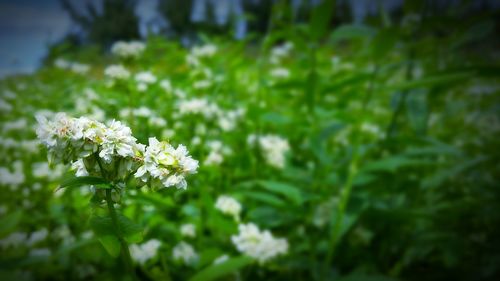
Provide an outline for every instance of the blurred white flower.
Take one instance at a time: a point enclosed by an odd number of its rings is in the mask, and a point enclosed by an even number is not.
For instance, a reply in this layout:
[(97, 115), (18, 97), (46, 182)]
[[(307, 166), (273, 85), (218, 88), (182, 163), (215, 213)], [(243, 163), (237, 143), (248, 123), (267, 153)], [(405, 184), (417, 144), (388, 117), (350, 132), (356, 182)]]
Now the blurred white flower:
[(115, 42), (111, 48), (111, 52), (119, 57), (124, 58), (136, 58), (140, 56), (143, 52), (145, 50), (146, 46), (143, 42), (137, 41), (123, 42), (125, 41), (117, 41), (119, 42)]
[(219, 210), (223, 213), (231, 216), (237, 221), (239, 221), (242, 207), (240, 203), (234, 198), (226, 195), (220, 195), (217, 199), (216, 201), (215, 208)]
[(37, 249), (31, 249), (29, 253), (30, 258), (31, 257), (46, 258), (51, 256), (52, 254), (51, 250), (47, 248), (41, 248)]
[(6, 237), (0, 240), (0, 247), (3, 249), (13, 247), (11, 248), (15, 248), (26, 243), (28, 236), (26, 233), (22, 232), (14, 232), (12, 233)]
[(11, 172), (8, 168), (2, 167), (0, 167), (0, 184), (9, 186), (13, 189), (15, 189), (25, 181), (25, 176), (23, 170), (23, 165), (21, 161), (15, 161), (13, 164), (13, 172)]
[(239, 234), (231, 237), (232, 242), (240, 252), (257, 260), (261, 264), (262, 264), (279, 255), (287, 254), (288, 250), (288, 243), (286, 239), (280, 238), (282, 239), (274, 238), (268, 230), (262, 231), (253, 223), (239, 224)]
[(290, 77), (290, 73), (289, 69), (281, 67), (276, 67), (278, 68), (273, 68), (270, 73), (274, 78), (281, 79), (285, 79), (289, 77)]
[(173, 248), (173, 256), (174, 260), (181, 260), (187, 265), (192, 265), (196, 263), (198, 261), (199, 257), (192, 246), (185, 242), (183, 241), (179, 243)]
[(250, 145), (255, 145), (257, 140), (262, 153), (266, 161), (269, 165), (280, 169), (284, 168), (286, 160), (285, 155), (290, 149), (289, 145), (288, 140), (285, 139), (276, 135), (264, 135), (260, 136), (254, 135), (249, 135), (247, 140)]
[(104, 71), (104, 74), (113, 80), (125, 80), (129, 78), (130, 76), (130, 72), (122, 65), (111, 65), (107, 67), (106, 67)]
[(188, 223), (190, 224), (185, 224), (181, 225), (180, 230), (181, 235), (185, 237), (189, 237), (192, 238), (196, 237), (196, 229), (194, 224)]
[(30, 246), (34, 245), (37, 243), (46, 239), (48, 235), (48, 230), (45, 228), (43, 228), (30, 234), (29, 238), (26, 243)]
[(134, 260), (141, 264), (143, 264), (157, 255), (158, 249), (160, 248), (161, 244), (162, 243), (158, 240), (156, 239), (152, 239), (140, 245), (131, 245), (129, 246), (130, 252), (131, 255)]

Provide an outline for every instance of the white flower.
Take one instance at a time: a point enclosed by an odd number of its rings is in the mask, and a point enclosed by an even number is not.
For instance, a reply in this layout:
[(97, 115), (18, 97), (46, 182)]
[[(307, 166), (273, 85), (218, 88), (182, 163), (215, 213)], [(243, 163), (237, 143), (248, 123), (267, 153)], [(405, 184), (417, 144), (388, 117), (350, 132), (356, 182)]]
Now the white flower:
[(31, 246), (37, 243), (46, 239), (48, 235), (48, 231), (46, 228), (42, 228), (41, 230), (36, 231), (32, 233), (31, 234), (27, 242), (26, 241), (27, 245)]
[(205, 44), (207, 45), (193, 47), (191, 51), (192, 55), (199, 58), (202, 57), (212, 57), (217, 51), (217, 46), (216, 46), (212, 44)]
[(59, 58), (54, 61), (54, 66), (56, 66), (58, 68), (65, 69), (69, 69), (71, 65), (71, 62), (61, 58)]
[(272, 69), (270, 74), (275, 78), (280, 79), (284, 79), (289, 77), (290, 76), (290, 72), (287, 68), (280, 67)]
[(87, 73), (90, 69), (90, 67), (89, 65), (75, 62), (73, 62), (70, 67), (70, 70), (74, 72), (75, 73), (79, 74), (83, 74)]
[(125, 126), (119, 121), (113, 120), (105, 132), (101, 150), (99, 156), (105, 160), (103, 161), (110, 163), (112, 159), (112, 157), (117, 155), (123, 157), (133, 157), (137, 148), (136, 139), (132, 135), (131, 129), (129, 127)]
[(0, 99), (0, 113), (7, 113), (13, 110), (11, 109), (13, 108), (11, 104), (6, 101), (2, 99)]
[(3, 131), (6, 132), (12, 131), (25, 129), (27, 126), (27, 120), (23, 118), (13, 121), (3, 123)]
[(152, 239), (148, 241), (147, 242), (140, 245), (130, 245), (129, 250), (130, 248), (130, 253), (133, 259), (138, 262), (138, 263), (143, 264), (157, 255), (158, 249), (160, 248), (161, 244), (162, 243), (158, 240), (156, 239)]
[(185, 237), (189, 237), (193, 238), (196, 237), (196, 233), (195, 226), (194, 224), (182, 224), (180, 230), (181, 235)]
[(249, 144), (254, 145), (258, 138), (258, 144), (267, 163), (272, 166), (280, 169), (284, 168), (286, 160), (285, 155), (290, 149), (289, 142), (285, 139), (275, 135), (262, 135), (264, 136), (249, 135), (247, 140)]
[(76, 171), (75, 175), (78, 177), (88, 176), (89, 174), (85, 166), (83, 159), (79, 159), (75, 161), (71, 164), (71, 166), (72, 170), (76, 170)]
[(111, 48), (111, 52), (116, 55), (123, 58), (135, 58), (141, 55), (143, 51), (144, 51), (146, 47), (144, 43), (139, 41), (132, 41), (128, 42), (118, 41), (119, 42), (115, 42)]
[(213, 83), (209, 80), (198, 80), (193, 83), (193, 88), (198, 89), (205, 89), (209, 88), (212, 84)]
[(61, 177), (64, 172), (64, 166), (60, 165), (56, 166), (52, 169), (47, 162), (37, 162), (32, 164), (32, 173), (34, 177), (39, 178), (47, 178), (51, 180), (57, 179), (57, 178)]
[(199, 258), (193, 247), (189, 244), (183, 241), (179, 243), (173, 248), (173, 256), (174, 260), (182, 260), (185, 264), (190, 265), (191, 265), (197, 262)]
[(0, 247), (3, 249), (11, 247), (15, 248), (26, 243), (27, 239), (27, 234), (22, 232), (16, 232), (12, 233), (8, 236), (0, 240)]
[(149, 84), (151, 84), (156, 83), (157, 79), (155, 75), (148, 71), (143, 71), (145, 72), (140, 72), (135, 75), (135, 80), (140, 83)]
[(194, 99), (180, 101), (178, 105), (180, 115), (196, 114), (200, 114), (207, 118), (211, 118), (217, 115), (220, 110), (218, 106), (214, 103), (209, 102), (209, 101), (203, 98), (192, 98)]
[(172, 91), (173, 88), (172, 87), (170, 80), (166, 79), (163, 79), (160, 83), (160, 87), (166, 92), (168, 93)]
[(105, 72), (104, 70), (105, 75), (114, 80), (125, 80), (129, 78), (130, 76), (130, 72), (122, 65), (111, 65), (107, 67), (106, 66)]
[(242, 207), (240, 203), (235, 199), (232, 197), (224, 195), (220, 195), (217, 199), (215, 206), (215, 208), (221, 211), (222, 213), (233, 216), (233, 218), (237, 221), (239, 221), (239, 217), (241, 212)]
[(180, 189), (186, 189), (187, 185), (185, 178), (186, 175), (195, 173), (198, 167), (198, 161), (189, 156), (185, 146), (181, 145), (175, 148), (165, 141), (160, 142), (155, 138), (149, 138), (149, 145), (146, 149), (144, 155), (144, 163), (136, 172), (135, 176), (146, 182), (150, 176), (151, 178), (157, 179), (166, 187), (175, 186)]
[(231, 237), (232, 242), (236, 247), (238, 251), (255, 259), (261, 264), (262, 264), (279, 255), (286, 254), (288, 250), (288, 243), (286, 239), (280, 239), (274, 238), (268, 230), (262, 231), (253, 223), (239, 224), (239, 234)]
[(13, 163), (13, 168), (14, 166), (13, 172), (12, 172), (8, 169), (4, 167), (0, 167), (0, 184), (9, 186), (13, 189), (15, 189), (25, 181), (25, 176), (23, 170), (23, 166), (22, 162), (18, 161), (17, 161)]

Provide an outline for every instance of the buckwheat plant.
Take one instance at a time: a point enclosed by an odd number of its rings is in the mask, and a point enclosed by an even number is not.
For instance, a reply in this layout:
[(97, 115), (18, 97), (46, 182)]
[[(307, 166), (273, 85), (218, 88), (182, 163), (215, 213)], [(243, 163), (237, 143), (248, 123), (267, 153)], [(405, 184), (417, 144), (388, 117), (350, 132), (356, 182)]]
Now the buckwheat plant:
[(144, 182), (150, 188), (154, 190), (166, 187), (187, 188), (186, 176), (197, 172), (198, 162), (190, 156), (186, 147), (180, 144), (176, 149), (169, 143), (164, 141), (160, 142), (155, 138), (149, 138), (149, 146), (137, 143), (137, 139), (133, 136), (130, 128), (115, 120), (106, 125), (100, 122), (84, 117), (74, 118), (62, 113), (58, 113), (49, 119), (41, 115), (36, 116), (38, 122), (37, 135), (42, 144), (48, 149), (49, 162), (67, 164), (71, 164), (72, 169), (76, 171), (76, 177), (72, 178), (61, 183), (61, 187), (89, 185), (93, 186), (94, 194), (92, 201), (97, 204), (105, 203), (109, 217), (92, 217), (90, 223), (96, 235), (108, 253), (116, 257), (120, 254), (131, 275), (135, 277), (127, 242), (139, 242), (135, 237), (141, 233), (141, 229), (115, 210), (115, 204), (120, 204), (119, 195), (127, 186), (131, 179), (137, 178)]

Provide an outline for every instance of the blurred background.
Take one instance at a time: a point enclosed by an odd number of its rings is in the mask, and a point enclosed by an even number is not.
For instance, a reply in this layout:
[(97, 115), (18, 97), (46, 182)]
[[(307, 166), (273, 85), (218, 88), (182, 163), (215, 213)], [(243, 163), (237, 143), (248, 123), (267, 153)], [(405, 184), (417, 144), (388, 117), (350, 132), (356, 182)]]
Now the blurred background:
[[(97, 44), (106, 49), (113, 41), (144, 38), (152, 34), (162, 35), (172, 40), (180, 40), (186, 47), (196, 43), (201, 34), (210, 34), (223, 35), (236, 40), (242, 40), (249, 37), (256, 38), (263, 35), (269, 27), (269, 20), (275, 4), (281, 2), (283, 7), (275, 8), (288, 19), (287, 24), (298, 24), (307, 22), (312, 8), (322, 0), (296, 0), (284, 1), (262, 0), (188, 0), (184, 1), (166, 0), (126, 0), (122, 1), (104, 0), (41, 0), (0, 0), (0, 77), (11, 74), (32, 72), (38, 67), (51, 50), (62, 44), (82, 45)], [(500, 2), (493, 0), (472, 0), (468, 1), (452, 0), (421, 1), (385, 0), (361, 0), (357, 1), (337, 0), (335, 4), (335, 14), (329, 23), (330, 29), (345, 23), (381, 25), (384, 19), (397, 23), (409, 14), (431, 17), (435, 22), (426, 28), (451, 34), (458, 23), (498, 9)], [(458, 21), (453, 24), (450, 20)], [(381, 17), (381, 11), (385, 16)]]

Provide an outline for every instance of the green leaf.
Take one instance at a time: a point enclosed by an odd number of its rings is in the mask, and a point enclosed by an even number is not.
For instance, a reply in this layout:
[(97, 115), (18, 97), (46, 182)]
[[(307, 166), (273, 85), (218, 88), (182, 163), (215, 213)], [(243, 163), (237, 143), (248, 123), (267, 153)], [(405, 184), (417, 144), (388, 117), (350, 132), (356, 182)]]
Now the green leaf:
[(113, 235), (105, 235), (98, 238), (99, 241), (105, 249), (111, 256), (116, 258), (120, 255), (120, 251), (121, 247), (120, 248), (120, 243), (117, 237)]
[(302, 205), (303, 199), (299, 188), (296, 187), (286, 183), (278, 182), (274, 181), (270, 181), (260, 180), (262, 181), (258, 181), (258, 184), (264, 188), (268, 190), (282, 195), (286, 198), (287, 198), (294, 203), (298, 205)]
[(278, 207), (282, 207), (286, 206), (286, 202), (282, 200), (278, 197), (274, 195), (265, 192), (253, 191), (254, 190), (247, 192), (242, 192), (238, 193), (240, 194), (244, 197), (262, 202), (266, 204), (271, 205)]
[(331, 35), (331, 41), (336, 42), (346, 39), (358, 39), (370, 37), (374, 35), (375, 34), (375, 30), (371, 27), (366, 26), (362, 25), (356, 25), (346, 24), (338, 27)]
[(446, 84), (450, 84), (454, 81), (453, 85), (457, 84), (454, 82), (464, 82), (475, 74), (472, 72), (458, 72), (456, 73), (451, 73), (437, 74), (429, 76), (414, 80), (407, 81), (390, 86), (389, 87), (393, 89), (402, 90), (421, 88), (427, 89), (436, 86)]
[(325, 0), (313, 8), (311, 15), (310, 26), (310, 34), (313, 40), (317, 40), (321, 38), (321, 37), (325, 35), (329, 28), (330, 22), (333, 15), (334, 7), (334, 0)]
[(22, 211), (17, 211), (12, 213), (11, 213), (0, 219), (0, 237), (4, 237), (5, 236), (14, 230), (19, 223), (21, 219), (22, 215)]
[[(142, 227), (121, 214), (118, 214), (118, 223), (122, 234), (125, 240), (130, 243), (137, 243), (142, 241)], [(111, 235), (116, 237), (117, 233), (115, 228), (110, 217), (93, 216), (90, 220), (90, 225), (97, 237), (107, 236)]]
[(101, 186), (105, 185), (109, 186), (108, 188), (112, 188), (108, 185), (110, 184), (105, 180), (101, 178), (89, 176), (86, 176), (82, 177), (73, 177), (62, 181), (62, 182), (59, 187), (60, 188), (73, 187), (77, 187), (85, 185), (97, 185)]
[(219, 278), (230, 274), (252, 263), (254, 261), (250, 257), (242, 256), (243, 257), (231, 258), (224, 262), (219, 264), (212, 265), (204, 269), (192, 277), (189, 281), (206, 281), (215, 280)]
[(339, 281), (396, 281), (399, 279), (395, 279), (391, 277), (380, 275), (368, 275), (361, 273), (354, 273), (347, 276), (337, 279)]

